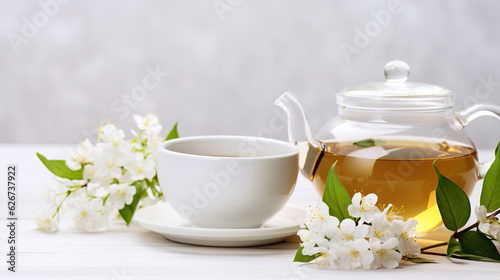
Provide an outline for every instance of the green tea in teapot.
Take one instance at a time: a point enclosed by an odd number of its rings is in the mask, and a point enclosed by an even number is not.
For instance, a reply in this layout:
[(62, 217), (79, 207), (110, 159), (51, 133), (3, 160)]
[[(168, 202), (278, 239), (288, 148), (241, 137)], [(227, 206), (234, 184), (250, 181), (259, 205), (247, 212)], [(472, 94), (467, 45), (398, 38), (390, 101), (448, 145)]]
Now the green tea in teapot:
[[(449, 141), (436, 142), (430, 139), (406, 138), (397, 139), (368, 139), (356, 142), (322, 142), (324, 152), (318, 151), (318, 156), (311, 177), (318, 191), (322, 194), (330, 167), (337, 161), (335, 170), (340, 180), (351, 196), (356, 192), (361, 192), (366, 195), (373, 192), (379, 196), (378, 204), (385, 205), (391, 203), (402, 210), (398, 213), (406, 218), (413, 218), (418, 220), (417, 231), (423, 234), (428, 233), (439, 227), (442, 223), (436, 200), (435, 191), (437, 184), (437, 178), (433, 165), (434, 161), (442, 174), (454, 182), (470, 195), (478, 178), (479, 170), (476, 150), (472, 147)], [(306, 143), (300, 143), (301, 150), (315, 148)]]

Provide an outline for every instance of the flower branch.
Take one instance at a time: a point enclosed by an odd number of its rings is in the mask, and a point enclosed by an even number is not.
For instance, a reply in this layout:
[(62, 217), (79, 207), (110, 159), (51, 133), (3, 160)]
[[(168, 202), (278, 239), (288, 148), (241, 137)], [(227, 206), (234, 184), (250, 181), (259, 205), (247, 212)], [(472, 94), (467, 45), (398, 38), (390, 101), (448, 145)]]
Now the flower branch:
[(335, 163), (331, 168), (328, 175), (322, 203), (315, 207), (311, 207), (306, 217), (306, 222), (298, 233), (302, 242), (296, 254), (294, 261), (301, 262), (312, 262), (318, 265), (344, 269), (354, 269), (358, 268), (373, 269), (381, 267), (394, 268), (398, 266), (400, 261), (404, 259), (413, 262), (433, 262), (418, 257), (420, 249), (415, 239), (417, 235), (415, 228), (418, 222), (414, 220), (404, 221), (402, 217), (396, 215), (392, 205), (382, 208), (376, 206), (378, 198), (374, 193), (364, 196), (360, 193), (356, 193), (351, 199), (335, 173)]
[(460, 187), (440, 173), (434, 162), (434, 166), (438, 179), (438, 185), (436, 189), (436, 198), (439, 210), (445, 227), (453, 232), (447, 243), (447, 256), (476, 260), (484, 260), (500, 262), (500, 255), (493, 241), (500, 240), (500, 225), (496, 216), (500, 213), (500, 179), (498, 175), (500, 172), (500, 142), (495, 152), (495, 160), (486, 174), (484, 178), (480, 201), (480, 205), (474, 208), (474, 213), (478, 221), (475, 223), (461, 230), (469, 219), (471, 215), (471, 208), (469, 198)]
[[(140, 131), (131, 133), (135, 136), (132, 140), (126, 140), (124, 131), (110, 123), (98, 128), (98, 139), (95, 145), (87, 139), (70, 152), (66, 160), (49, 160), (40, 154), (36, 154), (49, 171), (58, 177), (58, 183), (55, 187), (44, 193), (44, 207), (37, 214), (34, 220), (38, 228), (49, 231), (58, 231), (59, 219), (54, 219), (62, 214), (72, 217), (77, 228), (86, 231), (100, 231), (108, 229), (112, 218), (118, 215), (129, 225), (137, 208), (155, 203), (163, 199), (163, 193), (158, 189), (159, 185), (157, 177), (156, 166), (157, 147), (163, 141), (178, 137), (177, 123), (166, 138), (160, 136), (162, 129), (158, 117), (153, 114), (149, 114), (145, 116), (133, 116)], [(64, 198), (59, 195), (65, 194)]]

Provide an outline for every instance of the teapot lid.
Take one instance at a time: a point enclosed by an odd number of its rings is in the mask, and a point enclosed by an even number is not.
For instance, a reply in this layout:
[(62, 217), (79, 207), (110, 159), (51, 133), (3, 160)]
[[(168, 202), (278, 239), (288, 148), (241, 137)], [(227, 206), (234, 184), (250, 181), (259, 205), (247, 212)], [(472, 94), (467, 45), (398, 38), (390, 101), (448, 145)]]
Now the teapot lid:
[(430, 84), (407, 82), (410, 71), (408, 64), (405, 61), (395, 60), (385, 64), (384, 70), (385, 82), (378, 82), (349, 87), (337, 92), (337, 104), (340, 106), (368, 109), (376, 109), (411, 110), (436, 109), (451, 108), (453, 105), (454, 93), (448, 89), (440, 86)]

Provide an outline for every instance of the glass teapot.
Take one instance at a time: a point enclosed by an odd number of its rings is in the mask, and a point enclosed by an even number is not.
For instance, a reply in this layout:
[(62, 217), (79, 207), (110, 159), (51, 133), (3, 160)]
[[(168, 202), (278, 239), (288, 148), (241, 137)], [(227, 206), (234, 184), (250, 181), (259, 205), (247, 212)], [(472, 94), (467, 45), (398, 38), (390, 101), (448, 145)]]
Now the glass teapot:
[(442, 223), (436, 201), (435, 191), (437, 184), (437, 178), (433, 166), (434, 161), (442, 174), (454, 182), (470, 195), (478, 179), (482, 178), (486, 168), (478, 163), (476, 148), (465, 132), (464, 127), (472, 120), (485, 115), (492, 115), (500, 119), (500, 107), (486, 104), (478, 104), (460, 112), (453, 112), (454, 93), (443, 87), (428, 84), (407, 82), (409, 66), (403, 61), (390, 61), (384, 68), (385, 82), (373, 83), (350, 87), (337, 92), (338, 116), (325, 124), (313, 138), (307, 122), (305, 112), (295, 96), (289, 91), (276, 100), (275, 104), (283, 108), (288, 116), (288, 140), (299, 147), (300, 153), (300, 165), (301, 173), (312, 181), (319, 193), (323, 193), (327, 174), (332, 165), (336, 162), (335, 170), (340, 180), (351, 196), (356, 192), (375, 193), (379, 198), (378, 203), (387, 205), (391, 202), (403, 217), (418, 219), (417, 231), (424, 235), (438, 228)]

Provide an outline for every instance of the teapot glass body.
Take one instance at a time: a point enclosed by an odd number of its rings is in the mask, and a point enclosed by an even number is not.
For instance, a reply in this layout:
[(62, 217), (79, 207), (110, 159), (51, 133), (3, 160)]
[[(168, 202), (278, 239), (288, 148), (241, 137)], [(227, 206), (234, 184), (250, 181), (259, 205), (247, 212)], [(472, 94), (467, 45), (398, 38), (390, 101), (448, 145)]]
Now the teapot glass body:
[(464, 131), (463, 126), (451, 109), (432, 111), (388, 112), (366, 111), (349, 108), (339, 108), (339, 116), (325, 125), (315, 137), (320, 146), (314, 168), (309, 175), (318, 192), (322, 195), (330, 166), (337, 162), (335, 170), (339, 178), (351, 196), (357, 191), (364, 194), (375, 193), (379, 198), (378, 203), (384, 205), (392, 203), (403, 217), (417, 219), (419, 223), (417, 230), (422, 233), (429, 233), (442, 224), (436, 200), (435, 191), (437, 184), (437, 178), (433, 165), (434, 161), (441, 173), (461, 187), (470, 196), (480, 175), (480, 166), (478, 162), (476, 149)]

